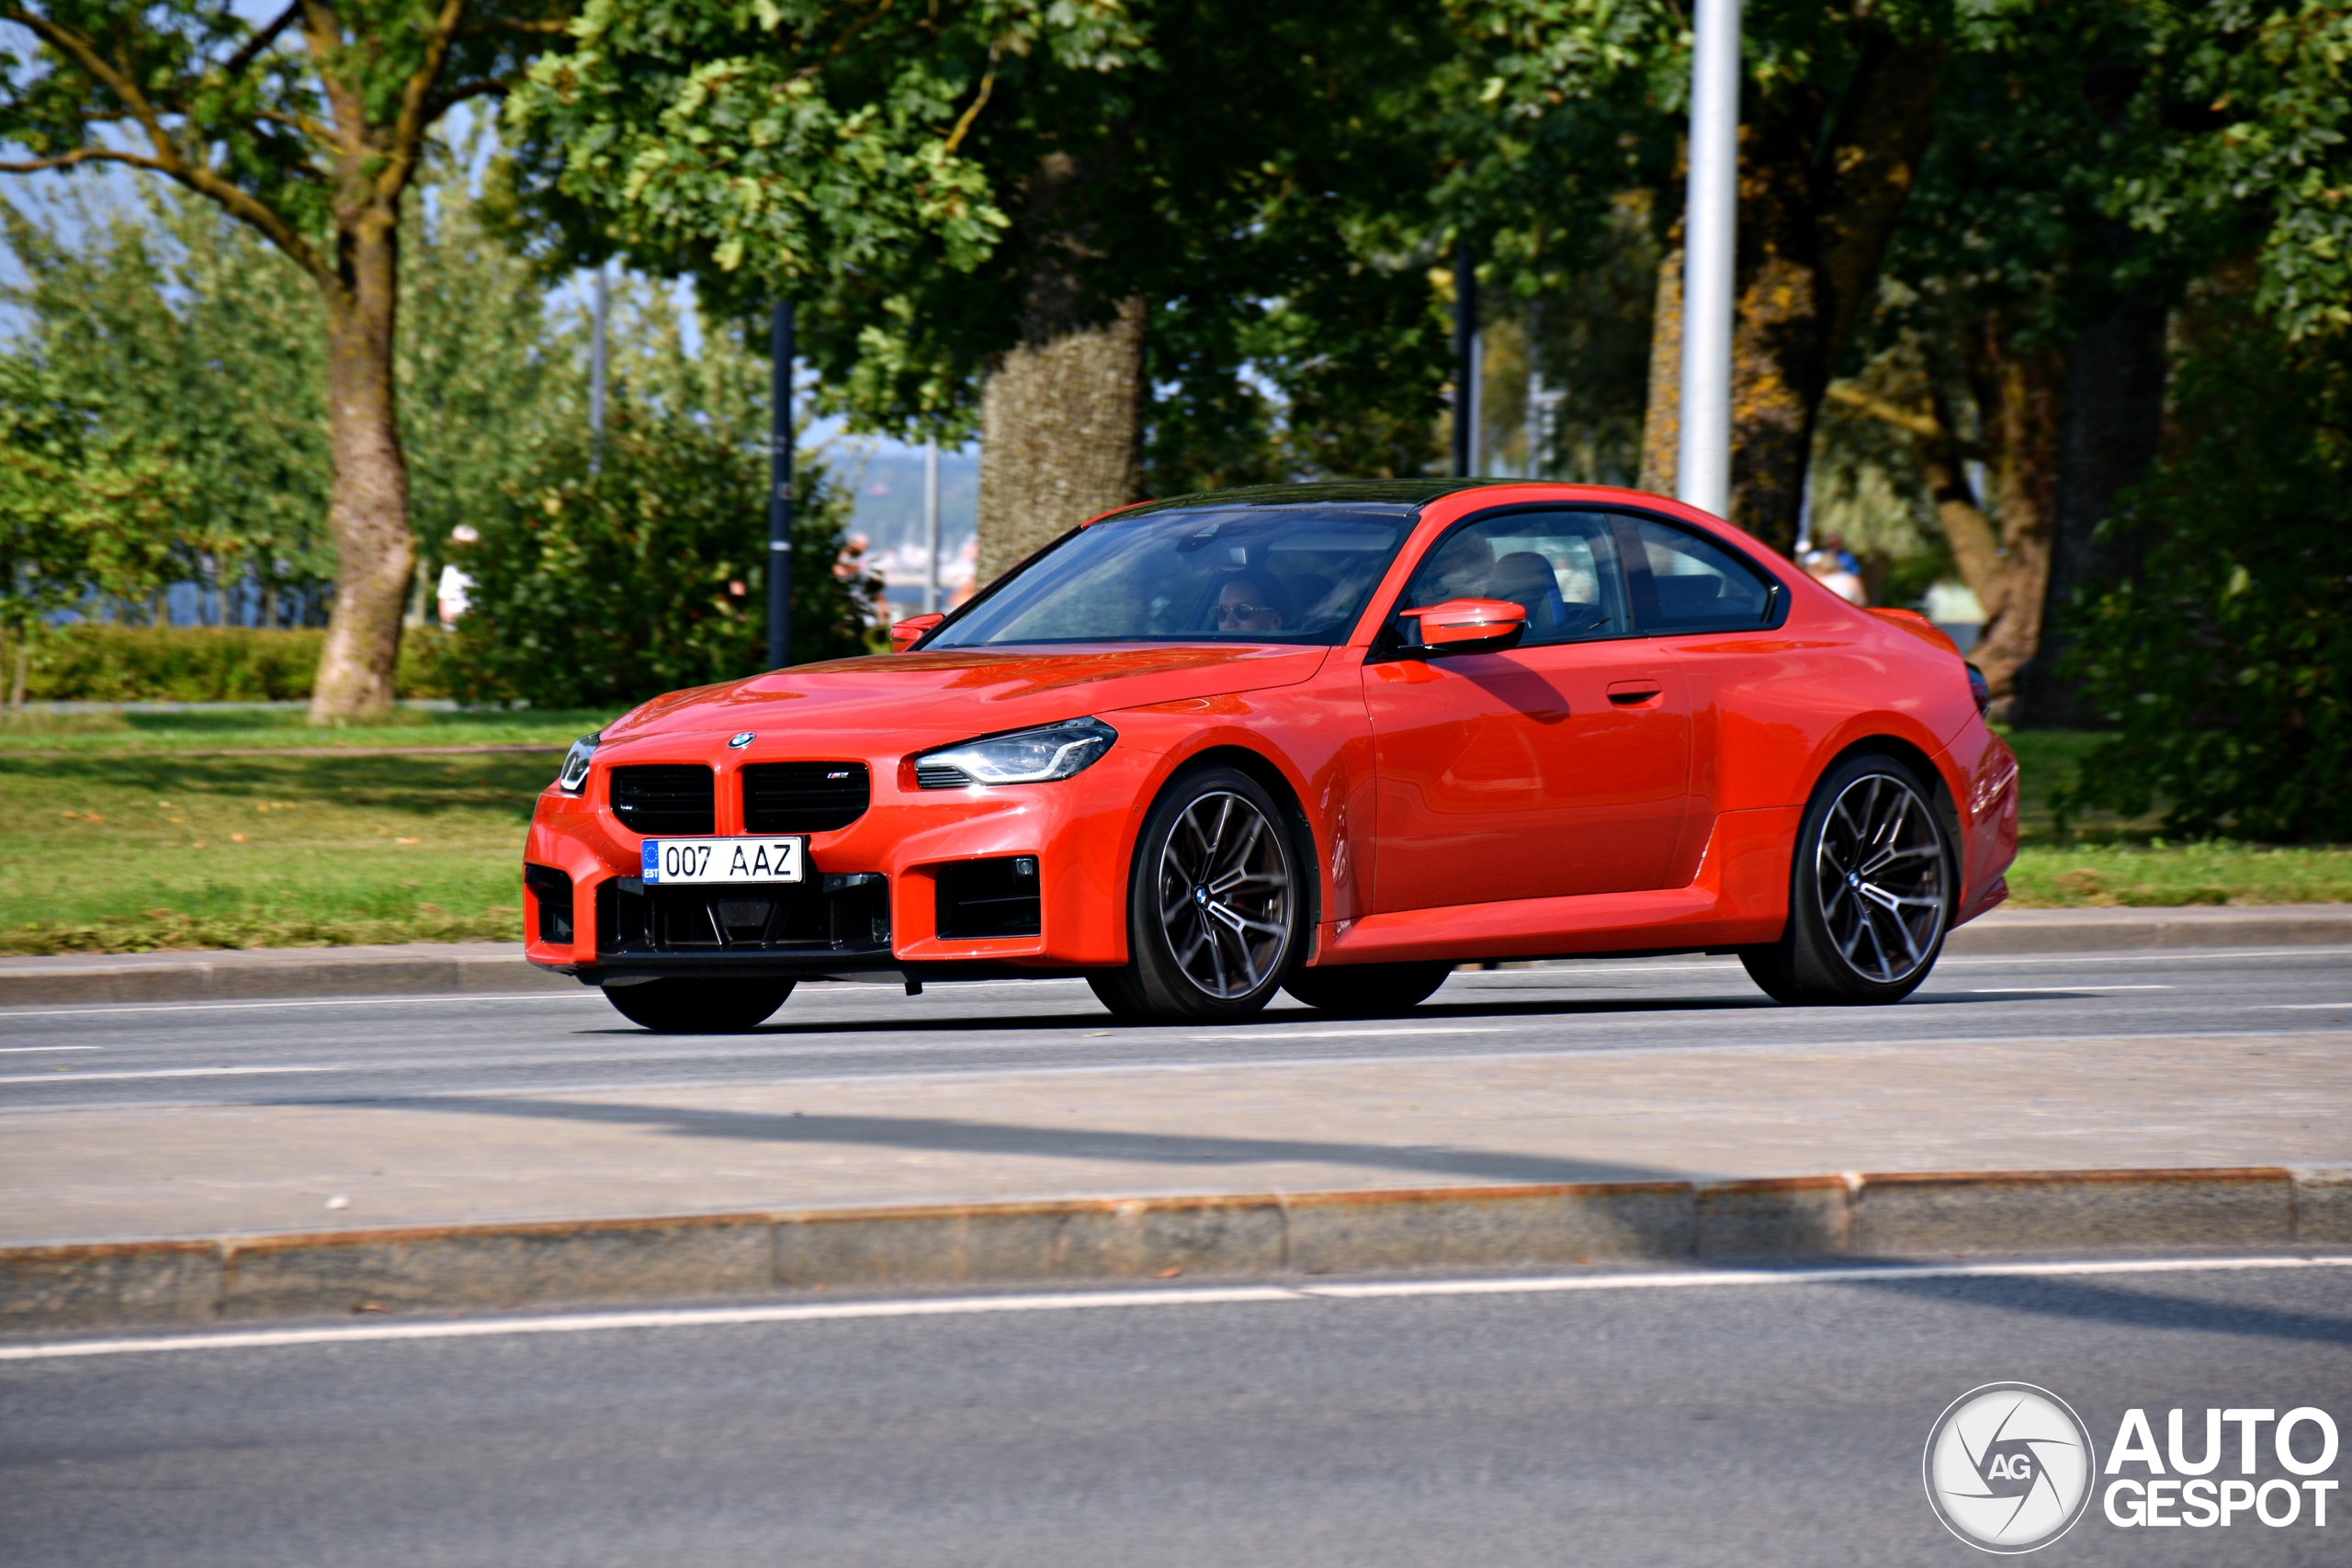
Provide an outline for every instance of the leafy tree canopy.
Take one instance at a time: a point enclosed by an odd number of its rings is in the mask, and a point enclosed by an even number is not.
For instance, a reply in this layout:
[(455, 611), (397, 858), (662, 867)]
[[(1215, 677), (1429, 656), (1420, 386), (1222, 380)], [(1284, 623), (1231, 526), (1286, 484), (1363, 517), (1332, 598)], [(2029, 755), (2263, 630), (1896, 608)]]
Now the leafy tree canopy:
[[(1244, 362), (1305, 400), (1357, 412), (1385, 397), (1425, 425), (1443, 376), (1442, 327), (1432, 315), (1417, 226), (1394, 220), (1427, 191), (1436, 153), (1416, 119), (1431, 63), (1449, 44), (1434, 6), (1321, 0), (1274, 9), (1229, 0), (1095, 0), (1090, 5), (944, 5), (908, 16), (809, 5), (746, 9), (706, 0), (604, 0), (585, 12), (572, 52), (543, 61), (511, 110), (524, 139), (517, 180), (526, 209), (568, 226), (570, 254), (591, 254), (602, 231), (646, 265), (693, 273), (747, 316), (776, 289), (802, 304), (802, 348), (822, 372), (825, 398), (862, 427), (960, 434), (969, 427), (979, 371), (1019, 336), (1025, 294), (1041, 269), (1062, 271), (1098, 316), (1130, 296), (1151, 300), (1151, 380), (1175, 394), (1155, 419), (1174, 472), (1254, 474), (1267, 461), (1263, 400), (1238, 378)], [(1393, 468), (1396, 455), (1365, 451), (1347, 460)]]
[(326, 288), (346, 288), (334, 235), (351, 212), (396, 198), (420, 171), (429, 130), (457, 103), (500, 92), (526, 58), (562, 27), (563, 8), (552, 0), (469, 6), (464, 0), (364, 0), (331, 7), (295, 1), (257, 24), (227, 0), (0, 0), (0, 19), (21, 28), (32, 46), (0, 49), (0, 137), (29, 155), (0, 164), (9, 173), (100, 163), (137, 167), (178, 182), (257, 231)]

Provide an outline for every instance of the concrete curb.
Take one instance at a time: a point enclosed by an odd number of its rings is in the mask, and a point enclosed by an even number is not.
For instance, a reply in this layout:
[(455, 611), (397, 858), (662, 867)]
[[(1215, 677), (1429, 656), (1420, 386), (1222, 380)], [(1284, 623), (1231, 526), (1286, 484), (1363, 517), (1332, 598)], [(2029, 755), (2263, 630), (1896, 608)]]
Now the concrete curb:
[(481, 993), (491, 994), (544, 990), (577, 991), (578, 982), (533, 968), (522, 959), (520, 943), (470, 942), (300, 949), (64, 955), (52, 957), (0, 959), (0, 1007)]
[(775, 1294), (818, 1288), (863, 1290), (1122, 1281), (1186, 1274), (1237, 1279), (1421, 1269), (1554, 1267), (1600, 1261), (1938, 1258), (1991, 1252), (2352, 1247), (2352, 1169), (2245, 1168), (1838, 1175), (1748, 1181), (1630, 1183), (1084, 1201), (518, 1224), (0, 1249), (0, 1332), (28, 1333), (131, 1325), (198, 1325), (349, 1314), (601, 1305)]
[[(0, 1007), (526, 991), (573, 989), (577, 982), (533, 969), (522, 958), (519, 943), (480, 942), (363, 947), (0, 958)], [(1946, 943), (1948, 955), (1977, 956), (2204, 947), (2352, 946), (2352, 905), (2300, 905), (2216, 908), (2000, 910), (1958, 930)]]
[(2063, 952), (2091, 952), (2189, 948), (2352, 945), (2352, 904), (2292, 905), (2147, 908), (2121, 908), (1996, 910), (1951, 932), (1945, 952), (1952, 956), (1994, 956)]

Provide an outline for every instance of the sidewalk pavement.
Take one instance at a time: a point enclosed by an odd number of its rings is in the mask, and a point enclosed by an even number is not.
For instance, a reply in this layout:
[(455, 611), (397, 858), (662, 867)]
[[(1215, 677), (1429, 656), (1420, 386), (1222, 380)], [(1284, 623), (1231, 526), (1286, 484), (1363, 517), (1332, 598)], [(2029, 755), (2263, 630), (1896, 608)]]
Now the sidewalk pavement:
[[(533, 969), (522, 959), (520, 943), (477, 942), (304, 949), (184, 952), (0, 958), (0, 1007), (310, 997), (506, 992), (573, 987), (577, 982)], [(1953, 956), (2162, 948), (2352, 945), (2352, 903), (2211, 908), (1996, 910), (1952, 932), (1946, 949)]]
[(1953, 1171), (2352, 1166), (2352, 1031), (2278, 1035), (1607, 1050), (1532, 1055), (842, 1077), (763, 1085), (9, 1113), (0, 1136), (0, 1246), (667, 1215), (1203, 1195), (1767, 1179), (1850, 1171)]

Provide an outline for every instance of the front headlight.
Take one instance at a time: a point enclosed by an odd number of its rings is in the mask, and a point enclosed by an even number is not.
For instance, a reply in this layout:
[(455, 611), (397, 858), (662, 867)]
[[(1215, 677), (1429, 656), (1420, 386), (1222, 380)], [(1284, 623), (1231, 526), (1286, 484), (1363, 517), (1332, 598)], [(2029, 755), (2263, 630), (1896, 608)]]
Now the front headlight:
[(594, 752), (601, 739), (601, 733), (579, 739), (573, 742), (566, 755), (556, 782), (560, 788), (569, 794), (579, 794), (587, 778)]
[(1116, 739), (1116, 731), (1098, 719), (1088, 717), (966, 742), (922, 755), (915, 760), (920, 787), (933, 789), (1046, 782), (1069, 778), (1100, 759)]

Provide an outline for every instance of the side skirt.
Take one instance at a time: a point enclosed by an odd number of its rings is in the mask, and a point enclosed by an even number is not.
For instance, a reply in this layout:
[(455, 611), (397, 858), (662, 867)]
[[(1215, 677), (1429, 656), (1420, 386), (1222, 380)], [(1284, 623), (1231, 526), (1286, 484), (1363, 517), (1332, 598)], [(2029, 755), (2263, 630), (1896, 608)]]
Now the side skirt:
[(1693, 881), (1685, 887), (1456, 905), (1379, 914), (1319, 927), (1316, 966), (1391, 962), (1473, 961), (1726, 949), (1776, 941), (1787, 921), (1792, 844), (1803, 808), (1788, 807), (1724, 813), (1717, 818)]

